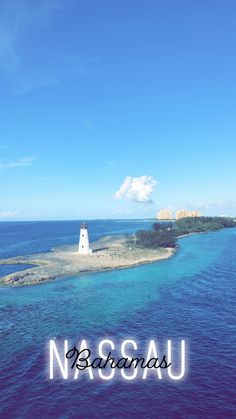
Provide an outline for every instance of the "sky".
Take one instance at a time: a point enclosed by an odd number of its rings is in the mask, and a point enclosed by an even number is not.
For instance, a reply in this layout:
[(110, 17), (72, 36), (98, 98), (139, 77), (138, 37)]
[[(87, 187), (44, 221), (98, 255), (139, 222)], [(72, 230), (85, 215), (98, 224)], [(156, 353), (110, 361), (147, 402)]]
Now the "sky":
[(0, 8), (0, 220), (88, 219), (107, 218), (153, 218), (160, 208), (170, 208), (174, 211), (179, 208), (198, 209), (205, 215), (236, 215), (236, 26), (236, 4), (234, 0), (168, 0), (164, 1), (154, 0), (1, 0)]

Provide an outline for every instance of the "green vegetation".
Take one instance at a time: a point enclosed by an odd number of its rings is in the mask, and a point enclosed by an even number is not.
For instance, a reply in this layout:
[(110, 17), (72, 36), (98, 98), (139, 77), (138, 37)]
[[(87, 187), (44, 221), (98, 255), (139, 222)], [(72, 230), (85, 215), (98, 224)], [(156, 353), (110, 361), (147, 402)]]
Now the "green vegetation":
[(226, 217), (205, 217), (201, 216), (203, 217), (189, 218), (184, 218), (176, 221), (175, 226), (176, 224), (176, 229), (179, 235), (187, 234), (197, 232), (202, 232), (213, 231), (218, 230), (224, 228), (232, 227), (236, 226), (236, 224), (232, 218)]
[[(234, 219), (226, 217), (192, 217), (190, 218), (185, 218), (178, 220), (174, 222), (162, 223), (161, 222), (153, 224), (153, 228), (150, 230), (140, 230), (136, 233), (135, 242), (138, 247), (147, 247), (152, 248), (165, 247), (176, 247), (177, 242), (177, 238), (182, 235), (202, 232), (215, 231), (224, 228), (235, 227), (236, 225)], [(130, 245), (134, 240), (129, 237), (127, 239)]]
[(161, 247), (175, 247), (176, 245), (176, 238), (174, 230), (170, 230), (166, 229), (165, 230), (161, 230), (157, 231), (153, 230), (139, 230), (136, 234), (136, 245), (142, 247), (156, 248)]

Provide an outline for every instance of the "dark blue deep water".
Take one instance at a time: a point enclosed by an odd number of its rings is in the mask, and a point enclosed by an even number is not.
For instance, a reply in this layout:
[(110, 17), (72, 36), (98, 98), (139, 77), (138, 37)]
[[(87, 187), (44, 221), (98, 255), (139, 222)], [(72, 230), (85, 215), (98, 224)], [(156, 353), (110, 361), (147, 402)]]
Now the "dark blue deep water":
[[(4, 286), (0, 287), (0, 365), (1, 371), (0, 416), (4, 418), (148, 418), (232, 418), (236, 416), (235, 395), (236, 370), (235, 363), (235, 339), (236, 241), (236, 228), (205, 234), (194, 235), (179, 239), (179, 249), (175, 256), (168, 260), (133, 268), (93, 274), (87, 274), (34, 286), (10, 288)], [(103, 338), (111, 338), (118, 347), (122, 340), (132, 338), (136, 340), (142, 353), (148, 340), (155, 338), (164, 354), (168, 337), (178, 343), (182, 339), (187, 340), (187, 372), (183, 381), (171, 381), (163, 376), (163, 380), (158, 380), (153, 371), (146, 380), (125, 381), (119, 378), (119, 371), (113, 381), (89, 380), (85, 372), (77, 380), (49, 380), (48, 363), (48, 341), (53, 338), (66, 339), (74, 343), (86, 337), (91, 348), (96, 351), (96, 344)], [(55, 246), (74, 243), (78, 240), (79, 222), (0, 223), (0, 258), (49, 250)], [(90, 221), (89, 226), (90, 236), (93, 240), (107, 234), (119, 234), (150, 226), (150, 221)]]

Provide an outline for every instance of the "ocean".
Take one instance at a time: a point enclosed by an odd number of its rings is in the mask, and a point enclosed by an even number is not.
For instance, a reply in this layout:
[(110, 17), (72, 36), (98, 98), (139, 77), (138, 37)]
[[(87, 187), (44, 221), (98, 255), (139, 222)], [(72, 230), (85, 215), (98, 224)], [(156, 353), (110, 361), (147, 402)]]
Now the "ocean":
[[(0, 367), (1, 371), (0, 416), (4, 418), (121, 418), (231, 418), (236, 416), (235, 393), (236, 368), (235, 363), (235, 327), (236, 253), (236, 228), (193, 235), (178, 239), (179, 248), (174, 257), (167, 260), (126, 269), (79, 275), (33, 286), (15, 287), (0, 286)], [(158, 380), (154, 372), (145, 380), (125, 381), (118, 376), (112, 381), (89, 380), (85, 372), (78, 380), (49, 379), (48, 342), (54, 338), (75, 342), (85, 338), (94, 349), (100, 339), (111, 338), (117, 346), (125, 339), (133, 338), (142, 349), (150, 339), (155, 339), (163, 350), (168, 339), (178, 342), (184, 338), (187, 343), (187, 375), (180, 381)], [(44, 222), (0, 222), (0, 258), (49, 251), (54, 247), (78, 242), (80, 221), (76, 221)], [(152, 226), (152, 220), (95, 220), (89, 222), (89, 233), (92, 241), (105, 235), (121, 234)], [(15, 267), (0, 266), (0, 276), (14, 271)]]

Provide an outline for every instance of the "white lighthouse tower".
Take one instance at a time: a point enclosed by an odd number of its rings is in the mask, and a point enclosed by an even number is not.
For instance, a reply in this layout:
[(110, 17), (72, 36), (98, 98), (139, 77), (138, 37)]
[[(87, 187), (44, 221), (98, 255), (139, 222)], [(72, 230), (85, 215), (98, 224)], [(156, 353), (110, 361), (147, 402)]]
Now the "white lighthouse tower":
[(80, 236), (78, 252), (80, 254), (86, 255), (92, 253), (92, 251), (89, 247), (88, 226), (84, 223), (82, 223), (80, 227)]

